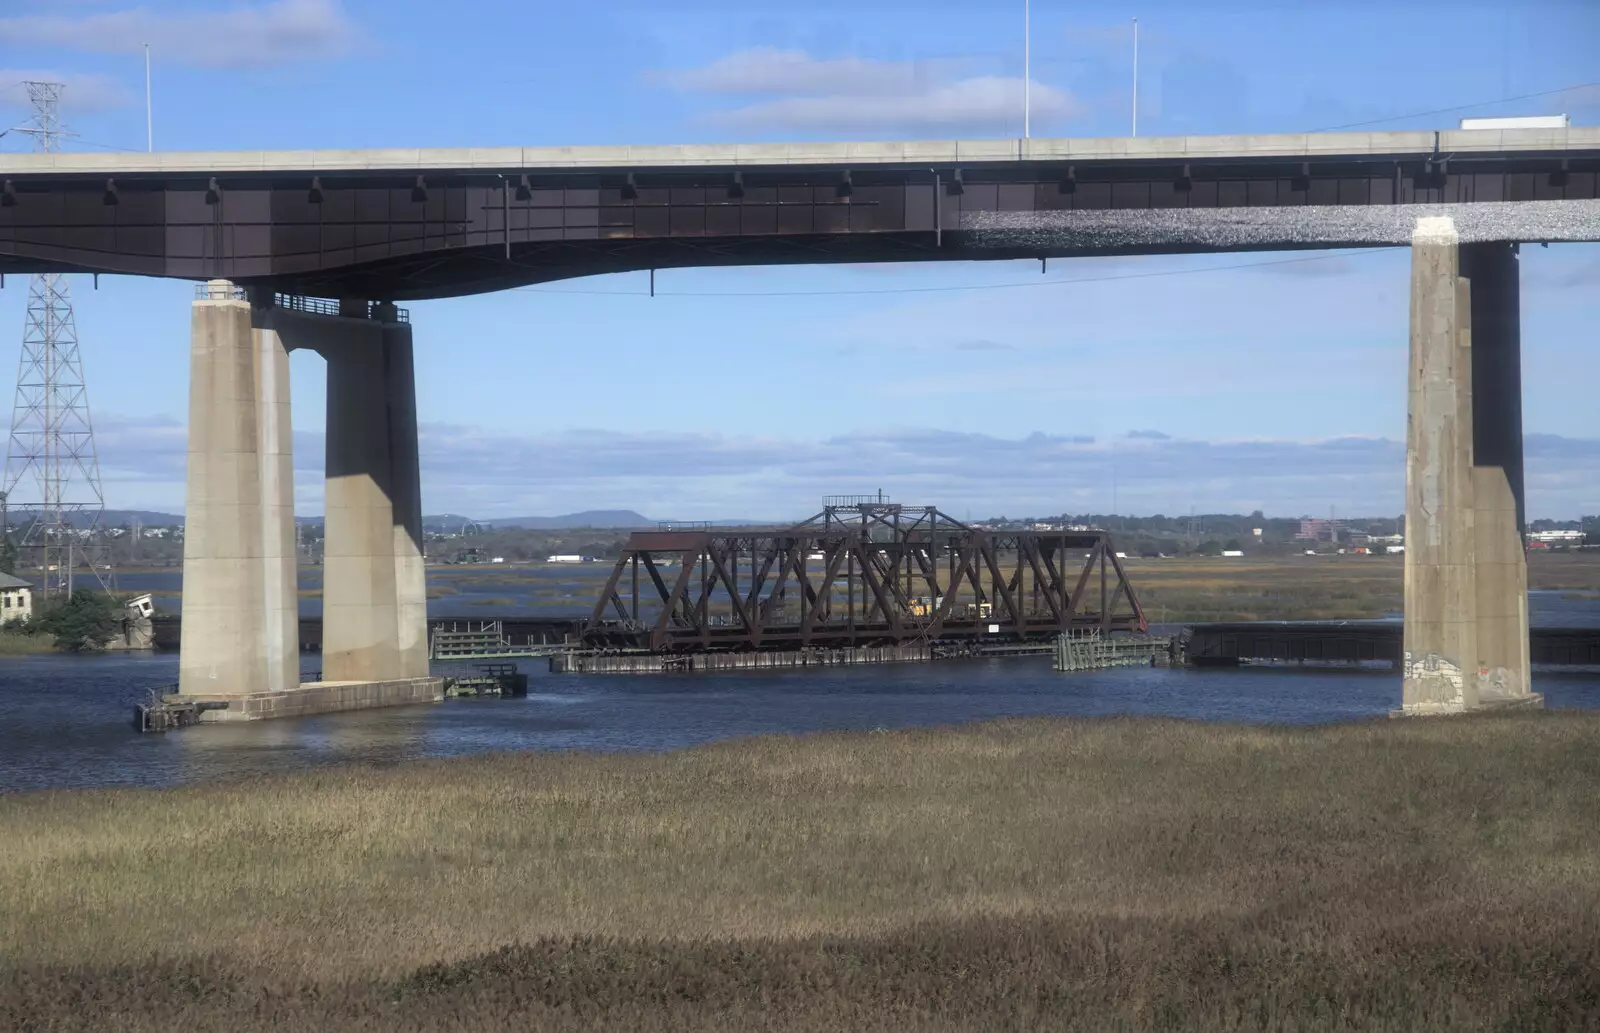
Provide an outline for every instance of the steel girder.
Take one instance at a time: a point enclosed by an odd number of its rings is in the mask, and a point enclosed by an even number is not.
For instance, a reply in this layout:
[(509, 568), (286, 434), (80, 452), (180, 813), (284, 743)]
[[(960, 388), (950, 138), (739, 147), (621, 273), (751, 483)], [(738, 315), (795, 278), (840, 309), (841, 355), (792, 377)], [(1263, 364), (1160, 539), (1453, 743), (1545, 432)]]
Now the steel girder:
[(784, 529), (751, 530), (679, 528), (635, 532), (629, 538), (582, 632), (586, 644), (662, 651), (751, 650), (969, 640), (1009, 642), (1048, 638), (1065, 631), (1146, 631), (1147, 621), (1108, 532), (1100, 530), (993, 530), (965, 525), (933, 509), (867, 503), (827, 509), (805, 523)]

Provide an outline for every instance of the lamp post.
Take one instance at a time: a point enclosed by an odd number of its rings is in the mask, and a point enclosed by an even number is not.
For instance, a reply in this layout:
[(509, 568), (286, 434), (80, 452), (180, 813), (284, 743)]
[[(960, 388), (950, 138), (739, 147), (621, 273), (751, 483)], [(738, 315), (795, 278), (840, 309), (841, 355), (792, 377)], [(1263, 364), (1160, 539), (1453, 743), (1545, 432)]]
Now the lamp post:
[(147, 152), (153, 152), (153, 125), (151, 83), (150, 45), (145, 42), (144, 47), (146, 87), (147, 129)]
[(1136, 16), (1132, 19), (1133, 39), (1133, 78), (1132, 101), (1132, 128), (1131, 135), (1137, 138), (1138, 122), (1138, 20)]
[(1031, 94), (1030, 8), (1030, 0), (1024, 0), (1024, 114), (1023, 137), (1026, 139), (1030, 137)]

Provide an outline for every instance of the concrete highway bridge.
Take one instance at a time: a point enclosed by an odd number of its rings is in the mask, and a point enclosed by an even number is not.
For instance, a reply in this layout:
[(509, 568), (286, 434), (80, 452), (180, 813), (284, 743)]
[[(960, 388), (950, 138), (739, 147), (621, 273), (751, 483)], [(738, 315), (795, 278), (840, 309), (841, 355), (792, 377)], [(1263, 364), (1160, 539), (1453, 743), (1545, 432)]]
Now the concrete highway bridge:
[[(1403, 705), (1412, 714), (1537, 701), (1529, 690), (1523, 523), (1518, 243), (1600, 240), (1600, 128), (882, 143), (0, 156), (0, 273), (117, 273), (203, 280), (193, 311), (181, 693), (229, 700), (228, 717), (259, 716), (291, 693), (295, 712), (432, 698), (439, 684), (428, 677), (411, 326), (397, 302), (462, 295), (597, 273), (689, 266), (1022, 258), (1403, 245), (1413, 246)], [(287, 355), (295, 347), (319, 350), (328, 366), (326, 563), (323, 684), (299, 686)]]

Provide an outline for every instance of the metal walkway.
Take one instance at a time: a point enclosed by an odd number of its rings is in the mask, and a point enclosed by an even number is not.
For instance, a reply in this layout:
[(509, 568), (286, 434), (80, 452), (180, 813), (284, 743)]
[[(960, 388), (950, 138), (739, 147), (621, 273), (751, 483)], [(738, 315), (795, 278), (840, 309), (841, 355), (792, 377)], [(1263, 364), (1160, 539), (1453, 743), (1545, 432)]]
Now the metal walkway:
[(499, 620), (486, 621), (465, 621), (435, 626), (430, 629), (429, 656), (431, 661), (497, 660), (542, 657), (566, 651), (571, 647), (564, 644), (513, 645), (505, 634), (503, 622)]

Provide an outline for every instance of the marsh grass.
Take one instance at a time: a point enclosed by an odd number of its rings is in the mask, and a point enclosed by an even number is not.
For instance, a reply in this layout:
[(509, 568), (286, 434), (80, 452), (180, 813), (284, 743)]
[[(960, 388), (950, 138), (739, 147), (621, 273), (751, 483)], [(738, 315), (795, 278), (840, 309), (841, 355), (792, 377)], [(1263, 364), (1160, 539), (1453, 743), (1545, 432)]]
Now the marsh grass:
[(55, 640), (52, 635), (41, 632), (30, 634), (24, 634), (11, 630), (0, 629), (0, 656), (19, 656), (49, 653), (55, 652)]
[(1567, 589), (1583, 591), (1600, 590), (1600, 550), (1584, 550), (1573, 552), (1531, 552), (1528, 559), (1529, 587), (1533, 589)]
[(1376, 618), (1400, 608), (1403, 565), (1400, 557), (1202, 558), (1124, 561), (1148, 618), (1158, 621), (1306, 620)]
[(662, 755), (509, 754), (377, 768), (342, 767), (238, 783), (158, 791), (51, 792), (0, 798), (0, 1029), (911, 1030), (1002, 1029), (1583, 1029), (1600, 1022), (1600, 714), (1550, 713), (1304, 728), (1244, 728), (1154, 720), (1010, 721), (957, 729), (747, 740)]
[[(1148, 618), (1158, 621), (1318, 620), (1376, 618), (1402, 609), (1403, 556), (1339, 556), (1255, 558), (1196, 558), (1124, 561)], [(1600, 590), (1600, 555), (1585, 553), (1533, 553), (1528, 556), (1529, 588), (1586, 591)]]

